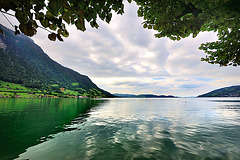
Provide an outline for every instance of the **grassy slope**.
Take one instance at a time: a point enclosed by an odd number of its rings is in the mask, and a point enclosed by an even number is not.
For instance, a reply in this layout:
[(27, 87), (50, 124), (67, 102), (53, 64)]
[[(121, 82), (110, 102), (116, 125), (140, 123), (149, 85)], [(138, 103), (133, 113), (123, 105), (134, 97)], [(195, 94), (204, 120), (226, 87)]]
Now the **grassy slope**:
[[(101, 92), (95, 91), (92, 90), (92, 92), (79, 94), (79, 92), (67, 89), (64, 91), (60, 93), (53, 92), (50, 94), (45, 90), (42, 91), (42, 90), (31, 88), (24, 87), (24, 86), (20, 84), (12, 83), (0, 80), (0, 95), (2, 95), (4, 97), (13, 98), (17, 96), (15, 95), (20, 95), (21, 98), (37, 98), (37, 97), (46, 95), (50, 96), (65, 97), (73, 97), (79, 95), (79, 96), (98, 97), (102, 97), (101, 94)], [(56, 87), (58, 86), (56, 85), (50, 85)], [(35, 94), (29, 94), (30, 92)]]

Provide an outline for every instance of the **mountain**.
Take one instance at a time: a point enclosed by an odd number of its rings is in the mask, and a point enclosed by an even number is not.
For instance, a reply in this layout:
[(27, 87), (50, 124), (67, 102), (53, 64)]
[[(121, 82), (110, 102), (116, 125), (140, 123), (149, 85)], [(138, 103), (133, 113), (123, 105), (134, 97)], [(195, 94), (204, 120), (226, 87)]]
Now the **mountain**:
[(160, 95), (146, 94), (135, 95), (133, 94), (124, 94), (114, 93), (115, 96), (123, 98), (177, 98), (175, 96), (169, 95)]
[(22, 34), (15, 36), (13, 31), (8, 29), (0, 24), (0, 28), (4, 31), (5, 37), (0, 33), (0, 80), (21, 84), (24, 84), (24, 86), (35, 88), (43, 88), (43, 89), (56, 87), (58, 88), (62, 87), (74, 90), (81, 92), (88, 92), (94, 90), (102, 93), (106, 97), (112, 97), (113, 95), (101, 89), (91, 81), (89, 77), (82, 75), (77, 72), (73, 70), (63, 66), (58, 63), (50, 58), (39, 46), (35, 44), (33, 40)]
[(136, 98), (137, 95), (131, 94), (124, 94), (114, 93), (115, 96), (125, 98)]
[(212, 91), (208, 93), (201, 95), (197, 96), (200, 97), (240, 97), (240, 85), (236, 85), (238, 86), (234, 86), (222, 88), (215, 90)]
[(141, 95), (137, 95), (137, 97), (142, 98), (177, 98), (175, 96), (169, 95), (160, 95), (146, 94), (139, 94)]

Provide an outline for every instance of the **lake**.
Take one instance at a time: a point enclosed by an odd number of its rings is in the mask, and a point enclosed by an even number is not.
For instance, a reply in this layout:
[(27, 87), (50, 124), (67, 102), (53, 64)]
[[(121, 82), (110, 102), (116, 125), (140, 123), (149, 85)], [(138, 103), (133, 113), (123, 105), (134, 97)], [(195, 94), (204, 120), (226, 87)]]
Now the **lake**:
[(209, 160), (240, 160), (240, 98), (177, 98), (145, 99), (117, 98), (115, 99), (0, 99), (0, 160), (17, 159), (21, 160), (25, 159), (36, 160), (75, 160), (88, 159), (109, 160), (124, 159), (128, 160), (137, 159), (147, 159), (152, 160), (156, 159), (167, 160), (200, 160), (204, 159)]

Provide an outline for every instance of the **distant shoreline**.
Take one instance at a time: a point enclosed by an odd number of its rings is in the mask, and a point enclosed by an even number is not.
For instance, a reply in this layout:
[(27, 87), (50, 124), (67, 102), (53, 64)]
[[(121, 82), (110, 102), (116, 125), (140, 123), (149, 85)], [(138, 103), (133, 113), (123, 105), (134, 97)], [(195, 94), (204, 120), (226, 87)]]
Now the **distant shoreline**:
[(147, 94), (141, 94), (137, 95), (131, 94), (122, 94), (114, 93), (116, 94), (112, 94), (119, 98), (179, 98), (177, 96), (169, 95), (161, 95)]

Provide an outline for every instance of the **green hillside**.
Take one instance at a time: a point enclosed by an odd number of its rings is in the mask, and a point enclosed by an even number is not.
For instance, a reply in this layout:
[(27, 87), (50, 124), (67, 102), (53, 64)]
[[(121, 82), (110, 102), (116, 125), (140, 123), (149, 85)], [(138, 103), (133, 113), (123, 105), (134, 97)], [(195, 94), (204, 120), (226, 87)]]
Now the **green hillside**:
[(240, 85), (236, 86), (227, 87), (219, 89), (218, 89), (202, 95), (197, 96), (200, 97), (240, 97)]
[(38, 89), (39, 88), (32, 88), (26, 87), (21, 84), (19, 84), (7, 82), (0, 80), (0, 98), (87, 98), (106, 97), (106, 95), (100, 91), (96, 89), (94, 89), (84, 90), (83, 88), (81, 93), (77, 91), (68, 89), (66, 88), (57, 88), (57, 86), (55, 85), (48, 86), (46, 89), (42, 88)]
[(20, 84), (25, 87), (32, 88), (36, 88), (42, 90), (54, 91), (58, 92), (61, 87), (69, 90), (76, 91), (81, 94), (88, 93), (95, 91), (101, 92), (101, 95), (105, 97), (111, 97), (111, 94), (97, 87), (88, 77), (70, 69), (59, 64), (53, 60), (46, 54), (43, 51), (39, 46), (34, 43), (31, 39), (24, 35), (19, 35), (15, 36), (13, 31), (10, 30), (1, 25), (0, 24), (0, 28), (5, 32), (5, 38), (0, 34), (0, 80), (8, 82)]

